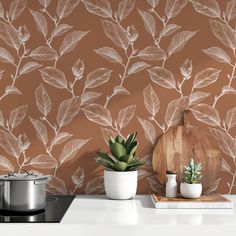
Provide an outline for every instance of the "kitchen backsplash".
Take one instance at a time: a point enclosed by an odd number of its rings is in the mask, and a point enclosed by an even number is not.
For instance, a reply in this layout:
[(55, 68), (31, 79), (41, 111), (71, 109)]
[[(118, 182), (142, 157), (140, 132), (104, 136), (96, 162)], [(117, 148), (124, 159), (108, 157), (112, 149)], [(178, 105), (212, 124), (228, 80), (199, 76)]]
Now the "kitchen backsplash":
[(48, 192), (59, 194), (80, 193), (91, 194), (103, 192), (103, 170), (96, 162), (96, 150), (107, 151), (107, 136), (121, 134), (125, 136), (134, 131), (138, 131), (139, 150), (138, 157), (147, 160), (147, 165), (140, 170), (138, 193), (162, 192), (163, 188), (157, 181), (152, 171), (151, 160), (152, 152), (158, 136), (181, 123), (182, 110), (190, 109), (193, 115), (193, 123), (208, 128), (222, 152), (222, 165), (219, 171), (219, 178), (209, 187), (209, 191), (216, 191), (224, 193), (236, 193), (236, 137), (236, 82), (235, 61), (236, 37), (235, 33), (236, 1), (198, 0), (109, 0), (2, 0), (0, 4), (0, 144), (0, 174), (19, 169), (31, 170), (53, 176), (48, 185)]

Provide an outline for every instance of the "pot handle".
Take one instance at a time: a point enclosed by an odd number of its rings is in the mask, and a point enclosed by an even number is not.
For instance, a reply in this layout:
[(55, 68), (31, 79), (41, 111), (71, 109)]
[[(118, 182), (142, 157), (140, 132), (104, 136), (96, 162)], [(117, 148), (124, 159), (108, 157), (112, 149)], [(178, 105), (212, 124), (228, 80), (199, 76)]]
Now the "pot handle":
[(35, 180), (34, 183), (36, 185), (46, 184), (47, 181), (45, 180)]
[(24, 169), (18, 169), (8, 174), (8, 176), (15, 176), (15, 175), (18, 171), (22, 171), (26, 173), (28, 177), (30, 175), (36, 176), (35, 175), (32, 171), (31, 173)]

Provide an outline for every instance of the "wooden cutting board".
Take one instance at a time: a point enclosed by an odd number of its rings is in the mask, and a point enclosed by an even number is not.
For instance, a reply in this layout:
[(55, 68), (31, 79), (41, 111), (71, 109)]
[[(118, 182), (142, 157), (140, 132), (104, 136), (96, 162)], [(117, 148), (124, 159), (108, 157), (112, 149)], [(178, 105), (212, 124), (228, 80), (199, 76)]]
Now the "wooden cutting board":
[(226, 198), (218, 194), (204, 195), (203, 195), (196, 199), (187, 199), (180, 196), (175, 198), (169, 198), (162, 196), (154, 194), (152, 194), (151, 197), (155, 207), (157, 208), (168, 209), (185, 209), (192, 208), (199, 209), (197, 208), (218, 209), (224, 209), (233, 208), (233, 202)]
[(161, 184), (166, 185), (166, 170), (174, 170), (178, 171), (177, 180), (179, 184), (182, 179), (182, 174), (184, 169), (184, 165), (188, 164), (192, 157), (196, 162), (201, 162), (202, 166), (202, 171), (203, 177), (202, 182), (203, 186), (203, 190), (207, 191), (210, 188), (215, 185), (216, 182), (219, 177), (219, 173), (221, 169), (221, 153), (216, 142), (212, 137), (209, 132), (207, 128), (203, 128), (192, 126), (190, 123), (190, 112), (185, 110), (184, 115), (184, 124), (176, 127), (169, 130), (160, 137), (157, 143), (154, 148), (153, 155), (152, 159), (153, 169), (156, 174), (157, 179)]

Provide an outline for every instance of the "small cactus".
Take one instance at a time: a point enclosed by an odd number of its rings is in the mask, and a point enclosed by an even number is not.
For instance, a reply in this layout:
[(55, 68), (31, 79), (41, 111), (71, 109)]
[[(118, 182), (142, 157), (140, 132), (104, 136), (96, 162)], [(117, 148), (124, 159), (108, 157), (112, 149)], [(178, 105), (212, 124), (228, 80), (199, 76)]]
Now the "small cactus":
[(124, 138), (119, 135), (114, 138), (110, 136), (109, 142), (110, 154), (111, 152), (112, 156), (102, 152), (98, 152), (96, 153), (99, 158), (98, 163), (100, 164), (106, 168), (111, 169), (115, 171), (132, 171), (137, 169), (145, 164), (145, 161), (142, 161), (136, 158), (135, 156), (138, 144), (138, 143), (135, 139), (137, 135), (137, 132), (130, 134), (127, 139)]
[(184, 166), (185, 170), (184, 172), (184, 176), (183, 178), (185, 183), (194, 184), (200, 183), (201, 177), (202, 179), (201, 170), (201, 163), (195, 163), (193, 159), (191, 159), (188, 166)]

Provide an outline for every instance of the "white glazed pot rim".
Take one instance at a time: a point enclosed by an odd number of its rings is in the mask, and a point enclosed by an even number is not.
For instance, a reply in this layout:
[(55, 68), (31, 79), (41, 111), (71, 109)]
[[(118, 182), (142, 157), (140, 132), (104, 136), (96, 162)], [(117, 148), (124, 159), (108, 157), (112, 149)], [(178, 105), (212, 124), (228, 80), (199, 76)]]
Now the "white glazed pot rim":
[(191, 184), (184, 182), (180, 183), (183, 185), (203, 185), (201, 183), (197, 183)]
[(109, 172), (122, 173), (128, 173), (133, 172), (137, 172), (138, 170), (124, 171), (118, 171), (105, 169), (104, 171)]

